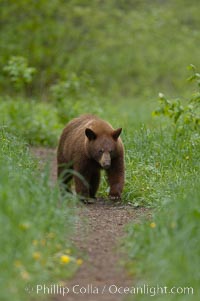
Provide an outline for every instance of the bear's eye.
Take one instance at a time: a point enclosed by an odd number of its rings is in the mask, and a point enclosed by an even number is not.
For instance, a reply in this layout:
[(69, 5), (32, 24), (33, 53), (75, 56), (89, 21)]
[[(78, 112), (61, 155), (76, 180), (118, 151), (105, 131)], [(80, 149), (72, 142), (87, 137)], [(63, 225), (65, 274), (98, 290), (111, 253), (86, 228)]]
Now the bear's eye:
[(100, 151), (99, 149), (99, 154), (103, 154), (104, 150), (102, 148)]

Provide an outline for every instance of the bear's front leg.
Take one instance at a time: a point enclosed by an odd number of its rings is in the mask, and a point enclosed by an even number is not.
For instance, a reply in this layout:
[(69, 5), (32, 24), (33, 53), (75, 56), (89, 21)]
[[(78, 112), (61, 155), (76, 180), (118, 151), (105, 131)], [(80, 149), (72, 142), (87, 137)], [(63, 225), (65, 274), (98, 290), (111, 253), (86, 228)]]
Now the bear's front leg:
[(95, 199), (95, 196), (97, 192), (99, 186), (100, 178), (100, 170), (95, 170), (97, 171), (93, 171), (93, 174), (92, 172), (91, 177), (89, 185), (90, 186), (89, 188), (90, 198)]
[(74, 175), (75, 188), (76, 192), (80, 199), (81, 200), (85, 203), (92, 203), (90, 193), (90, 185), (91, 171), (89, 167), (88, 169), (88, 164), (83, 164), (88, 162), (83, 160), (82, 165), (83, 166), (81, 166), (80, 162), (78, 166), (74, 166), (74, 169), (77, 174), (78, 175)]
[(85, 179), (82, 179), (77, 176), (74, 177), (75, 187), (76, 192), (82, 199), (86, 199), (89, 198), (89, 186), (86, 181)]
[(121, 195), (123, 190), (124, 184), (124, 162), (122, 158), (118, 158), (112, 161), (111, 168), (107, 171), (108, 181), (110, 188), (109, 197), (114, 200), (121, 199)]

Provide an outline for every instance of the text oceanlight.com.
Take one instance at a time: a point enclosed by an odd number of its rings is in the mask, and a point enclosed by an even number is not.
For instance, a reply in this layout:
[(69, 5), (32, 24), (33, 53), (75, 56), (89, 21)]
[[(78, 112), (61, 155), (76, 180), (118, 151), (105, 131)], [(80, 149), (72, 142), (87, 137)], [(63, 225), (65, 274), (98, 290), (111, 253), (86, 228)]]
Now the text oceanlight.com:
[(87, 294), (91, 295), (104, 294), (109, 294), (113, 295), (117, 294), (126, 295), (130, 294), (131, 295), (147, 295), (152, 296), (168, 294), (187, 295), (193, 295), (194, 291), (193, 287), (189, 287), (171, 286), (173, 287), (154, 285), (156, 286), (151, 286), (147, 284), (144, 284), (140, 286), (133, 286), (129, 287), (116, 285), (115, 284), (99, 286), (95, 286), (92, 284), (88, 284), (84, 286), (77, 284), (71, 286), (64, 286), (57, 284), (46, 285), (44, 284), (38, 284), (34, 287), (26, 287), (26, 291), (30, 293), (33, 292), (38, 295), (40, 294), (47, 295), (60, 295), (64, 296), (68, 294), (86, 295)]

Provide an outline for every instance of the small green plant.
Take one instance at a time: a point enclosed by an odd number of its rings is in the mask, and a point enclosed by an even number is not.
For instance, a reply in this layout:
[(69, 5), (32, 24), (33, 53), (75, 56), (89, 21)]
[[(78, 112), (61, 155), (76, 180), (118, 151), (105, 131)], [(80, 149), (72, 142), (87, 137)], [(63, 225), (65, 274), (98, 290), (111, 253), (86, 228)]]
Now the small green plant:
[(50, 89), (52, 93), (53, 99), (55, 101), (58, 103), (62, 102), (69, 98), (73, 97), (74, 98), (82, 98), (86, 96), (93, 95), (94, 95), (95, 91), (92, 78), (87, 74), (85, 72), (83, 75), (79, 76), (75, 73), (70, 73), (72, 74), (67, 75), (65, 80), (59, 80), (57, 84), (53, 85)]
[(81, 114), (86, 113), (94, 113), (98, 114), (101, 110), (99, 105), (92, 79), (89, 75), (85, 73), (80, 76), (79, 77), (76, 73), (72, 73), (67, 76), (65, 80), (61, 80), (50, 88), (52, 94), (52, 98), (57, 108), (60, 121), (64, 124), (71, 119)]
[(199, 128), (200, 122), (200, 74), (196, 72), (196, 69), (194, 65), (189, 65), (189, 69), (193, 71), (193, 76), (189, 77), (188, 81), (195, 81), (198, 87), (198, 91), (194, 93), (190, 99), (185, 102), (184, 102), (179, 99), (172, 100), (168, 100), (163, 93), (159, 93), (159, 97), (160, 107), (153, 112), (153, 116), (158, 116), (163, 115), (168, 117), (172, 120), (175, 125), (178, 125), (179, 129), (185, 128), (186, 127), (190, 127), (194, 129), (195, 129)]
[(33, 75), (35, 74), (36, 70), (34, 67), (30, 67), (29, 68), (27, 59), (21, 56), (12, 56), (9, 60), (7, 65), (3, 68), (4, 72), (7, 74), (10, 80), (14, 87), (17, 91), (22, 90), (26, 87), (25, 86), (31, 83), (33, 79)]

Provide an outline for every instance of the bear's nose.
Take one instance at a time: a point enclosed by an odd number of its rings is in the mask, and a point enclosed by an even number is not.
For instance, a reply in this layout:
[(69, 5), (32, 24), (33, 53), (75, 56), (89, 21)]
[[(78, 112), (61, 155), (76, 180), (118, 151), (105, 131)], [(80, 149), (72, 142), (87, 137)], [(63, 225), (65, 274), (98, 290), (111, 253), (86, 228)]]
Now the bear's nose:
[(106, 170), (110, 168), (110, 162), (104, 162), (106, 163), (102, 164), (103, 169), (107, 169)]
[(102, 155), (101, 160), (100, 158), (100, 162), (99, 162), (103, 169), (108, 169), (110, 167), (111, 163), (111, 158), (109, 153), (108, 152), (104, 152)]

